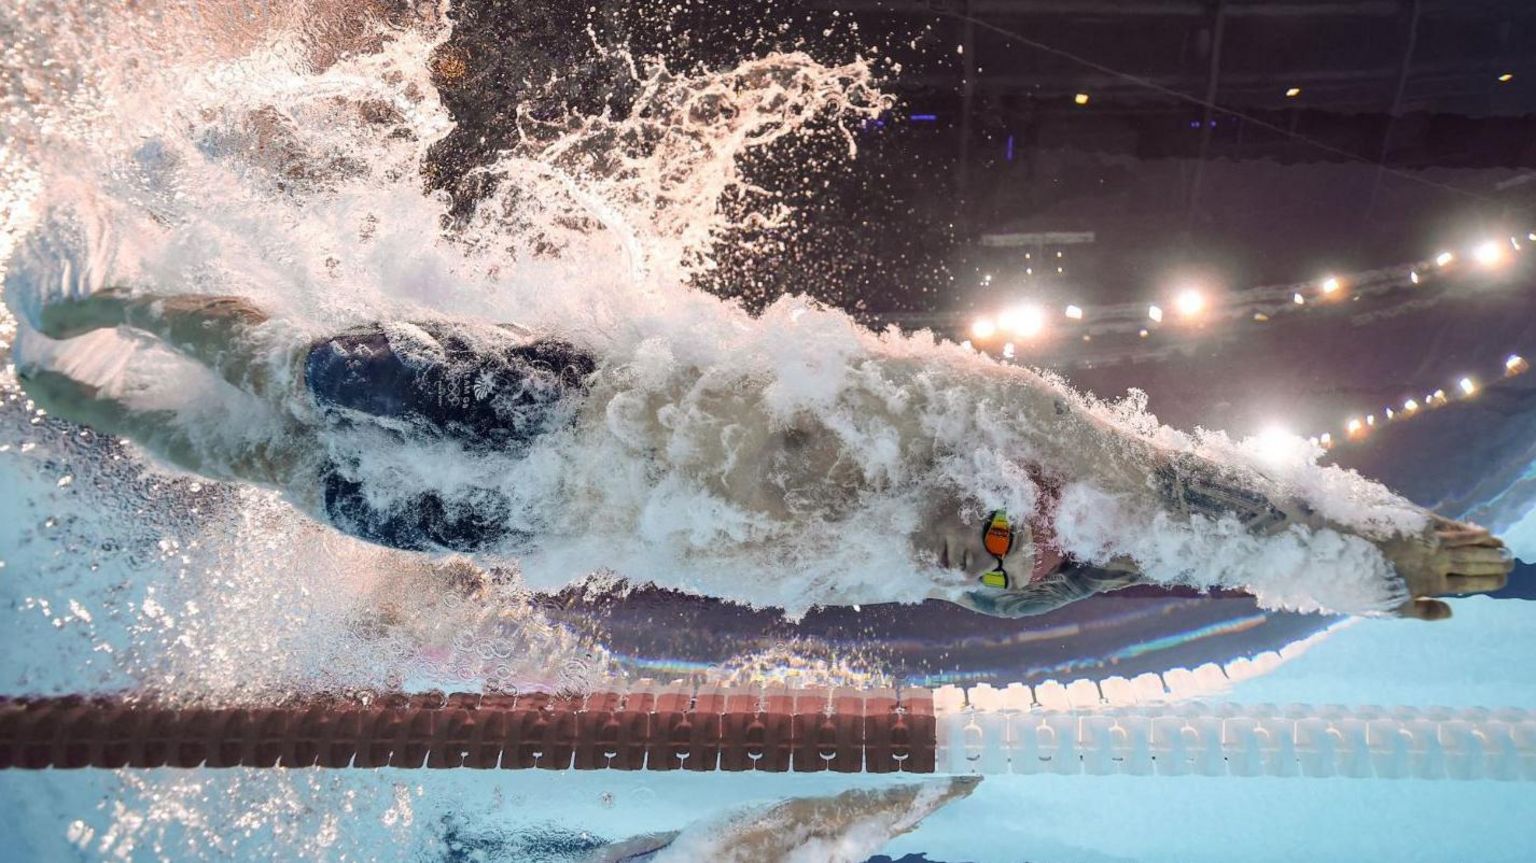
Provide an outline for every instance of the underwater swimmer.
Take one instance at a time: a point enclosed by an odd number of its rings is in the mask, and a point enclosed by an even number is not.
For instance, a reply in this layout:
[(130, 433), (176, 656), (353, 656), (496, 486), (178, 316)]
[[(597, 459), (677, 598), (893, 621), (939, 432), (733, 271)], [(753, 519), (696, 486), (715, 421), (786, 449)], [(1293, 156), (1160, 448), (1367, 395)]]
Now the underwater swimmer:
[[(616, 392), (593, 357), (566, 342), (535, 338), (513, 327), (437, 323), (365, 326), (274, 354), (267, 313), (239, 297), (196, 295), (153, 296), (110, 289), (47, 304), (33, 316), (36, 330), (59, 341), (105, 328), (127, 327), (149, 335), (246, 392), (274, 404), (304, 404), (291, 414), (292, 432), (233, 449), (212, 448), (169, 411), (145, 411), (54, 368), (20, 367), (29, 395), (50, 413), (135, 442), (177, 467), (215, 478), (254, 482), (283, 490), (301, 507), (345, 532), (374, 543), (403, 550), (471, 552), (533, 546), (538, 537), (507, 528), (508, 501), (492, 488), (450, 500), (428, 490), (386, 507), (377, 504), (366, 472), (327, 451), (319, 436), (324, 428), (374, 426), (387, 439), (444, 441), (473, 452), (520, 453), (548, 432), (585, 422), (599, 429)], [(1145, 580), (1135, 560), (1122, 556), (1093, 566), (1055, 551), (1048, 514), (1062, 482), (1079, 479), (1137, 506), (1175, 518), (1235, 518), (1253, 536), (1326, 529), (1359, 534), (1327, 520), (1301, 501), (1272, 499), (1245, 476), (1188, 453), (1168, 453), (1069, 404), (1043, 379), (1013, 368), (974, 381), (1001, 393), (1028, 423), (1038, 462), (1027, 467), (1041, 491), (1039, 513), (1030, 518), (975, 513), (974, 500), (937, 500), (911, 540), (914, 555), (978, 578), (983, 586), (963, 592), (937, 591), (933, 595), (997, 617), (1024, 617)], [(782, 521), (796, 516), (790, 499), (809, 491), (854, 495), (863, 475), (843, 456), (836, 436), (815, 427), (775, 431), (754, 400), (733, 393), (706, 407), (743, 430), (728, 478), (708, 480), (709, 490), (732, 506)], [(1481, 528), (1428, 515), (1425, 529), (1411, 536), (1367, 537), (1402, 580), (1397, 616), (1434, 620), (1450, 617), (1450, 607), (1436, 597), (1502, 589), (1513, 564), (1502, 542)], [(921, 448), (938, 449), (931, 432), (895, 414), (886, 417)]]

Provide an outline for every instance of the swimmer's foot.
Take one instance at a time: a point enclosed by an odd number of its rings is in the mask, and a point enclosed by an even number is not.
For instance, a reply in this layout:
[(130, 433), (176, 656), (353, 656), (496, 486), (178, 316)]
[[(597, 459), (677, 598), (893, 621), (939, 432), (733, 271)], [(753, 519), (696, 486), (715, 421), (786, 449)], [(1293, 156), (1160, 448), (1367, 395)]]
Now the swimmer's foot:
[(72, 298), (56, 300), (45, 305), (39, 310), (35, 324), (41, 333), (51, 339), (62, 340), (74, 338), (96, 330), (119, 326), (126, 322), (128, 304), (133, 294), (126, 288), (108, 287), (90, 294)]
[(1398, 616), (1429, 620), (1439, 620), (1451, 617), (1450, 605), (1435, 597), (1494, 592), (1504, 587), (1513, 568), (1513, 557), (1502, 541), (1481, 527), (1432, 515), (1432, 524), (1422, 533), (1413, 537), (1395, 539), (1382, 545), (1382, 550), (1405, 582), (1410, 599), (1395, 611)]

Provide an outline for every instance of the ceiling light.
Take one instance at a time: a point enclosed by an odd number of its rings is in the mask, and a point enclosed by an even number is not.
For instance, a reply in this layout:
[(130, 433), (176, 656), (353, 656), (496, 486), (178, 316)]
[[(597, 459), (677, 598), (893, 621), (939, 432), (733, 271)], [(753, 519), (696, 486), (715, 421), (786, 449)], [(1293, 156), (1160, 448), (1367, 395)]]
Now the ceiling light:
[(1495, 241), (1488, 240), (1481, 243), (1474, 248), (1473, 257), (1476, 262), (1485, 267), (1493, 267), (1498, 265), (1505, 259), (1505, 253), (1503, 245)]
[(1189, 317), (1197, 315), (1203, 311), (1206, 305), (1206, 300), (1201, 292), (1191, 288), (1180, 292), (1176, 299), (1176, 307), (1180, 314)]
[(1000, 320), (1002, 327), (1018, 337), (1032, 337), (1040, 333), (1045, 324), (1045, 317), (1043, 312), (1038, 306), (1024, 306), (1005, 313)]
[(1270, 464), (1278, 466), (1284, 462), (1287, 456), (1296, 452), (1297, 446), (1297, 438), (1281, 426), (1270, 426), (1256, 436), (1254, 441), (1259, 457)]

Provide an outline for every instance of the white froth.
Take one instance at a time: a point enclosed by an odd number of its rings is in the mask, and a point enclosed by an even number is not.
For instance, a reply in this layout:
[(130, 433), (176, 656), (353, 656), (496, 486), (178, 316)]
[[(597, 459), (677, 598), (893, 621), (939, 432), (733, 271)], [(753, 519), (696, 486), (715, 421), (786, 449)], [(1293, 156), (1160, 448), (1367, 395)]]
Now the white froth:
[[(801, 133), (816, 119), (854, 120), (883, 105), (864, 64), (828, 68), (801, 54), (773, 55), (714, 73), (644, 75), (637, 102), (654, 110), (581, 121), (569, 133), (488, 166), (500, 186), (463, 229), (442, 233), (447, 201), (421, 191), (420, 167), (428, 147), (450, 128), (425, 69), (437, 32), (393, 32), (381, 48), (319, 69), (279, 28), (258, 38), (243, 31), (218, 42), (227, 49), (161, 57), (155, 75), (133, 81), (105, 57), (79, 95), (91, 110), (11, 118), (28, 136), (4, 154), (7, 175), (39, 178), (13, 203), (35, 216), (35, 226), (7, 222), (8, 238), (35, 229), (8, 265), (6, 301), (24, 320), (57, 294), (124, 282), (156, 293), (240, 293), (284, 319), (283, 338), (273, 338), (274, 366), (307, 338), (365, 320), (515, 321), (590, 349), (600, 358), (601, 410), (539, 440), (526, 455), (469, 455), (448, 443), (397, 443), (365, 430), (335, 430), (315, 446), (354, 458), (379, 503), (433, 489), (448, 498), (491, 489), (510, 500), (509, 527), (539, 534), (540, 547), (516, 560), (530, 586), (551, 591), (609, 567), (634, 580), (799, 612), (816, 605), (918, 600), (958, 585), (908, 539), (940, 501), (1029, 512), (1040, 495), (1024, 463), (1049, 460), (1065, 442), (1040, 440), (1043, 420), (1020, 393), (1055, 386), (1062, 404), (1112, 423), (1130, 436), (1254, 469), (1256, 455), (1218, 435), (1185, 435), (1160, 427), (1135, 399), (1108, 407), (924, 334), (871, 333), (840, 312), (787, 296), (758, 317), (686, 286), (689, 276), (711, 267), (710, 245), (730, 230), (718, 202), (729, 192), (748, 194), (738, 162), (748, 151)], [(1326, 531), (1255, 540), (1225, 521), (1176, 524), (1159, 514), (1118, 509), (1115, 497), (1080, 481), (1069, 488), (1058, 527), (1069, 549), (1093, 561), (1130, 553), (1161, 583), (1249, 588), (1267, 605), (1305, 610), (1381, 610), (1398, 599), (1387, 563), (1365, 541)], [(209, 459), (284, 426), (200, 373), (140, 352), (126, 364), (95, 363), (108, 386), (129, 387), (201, 435)], [(1418, 527), (1420, 516), (1403, 501), (1352, 474), (1316, 466), (1317, 452), (1299, 449), (1262, 468), (1276, 488), (1311, 501), (1326, 517), (1374, 536)], [(831, 447), (824, 462), (752, 465), (754, 446), (807, 429)], [(752, 505), (753, 487), (770, 482), (788, 489), (772, 508)], [(24, 339), (17, 359), (43, 363), (52, 347)], [(113, 116), (88, 135), (55, 119)], [(765, 195), (756, 218), (771, 224), (789, 216)], [(359, 104), (387, 108), (384, 128), (363, 121)], [(275, 414), (303, 417), (302, 393)]]

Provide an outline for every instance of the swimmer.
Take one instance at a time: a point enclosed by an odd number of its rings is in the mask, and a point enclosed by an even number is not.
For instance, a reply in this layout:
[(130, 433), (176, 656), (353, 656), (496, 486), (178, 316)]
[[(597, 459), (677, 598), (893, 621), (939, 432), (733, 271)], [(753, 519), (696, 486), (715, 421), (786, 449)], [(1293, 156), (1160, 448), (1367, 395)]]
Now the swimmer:
[[(566, 342), (537, 337), (516, 327), (443, 323), (368, 325), (275, 352), (269, 315), (242, 297), (205, 295), (157, 296), (109, 288), (48, 302), (29, 316), (32, 327), (52, 340), (68, 340), (105, 328), (128, 328), (150, 336), (251, 395), (277, 406), (290, 429), (234, 449), (214, 447), (171, 412), (136, 409), (126, 399), (53, 368), (25, 364), (17, 370), (30, 397), (51, 414), (134, 442), (178, 468), (210, 477), (256, 483), (278, 489), (311, 515), (363, 540), (406, 551), (469, 553), (537, 547), (538, 536), (507, 528), (508, 501), (490, 487), (451, 500), (429, 490), (384, 507), (368, 473), (321, 443), (327, 428), (377, 426), (383, 440), (435, 441), (477, 452), (525, 453), (543, 434), (574, 426), (602, 433), (618, 389), (599, 359)], [(1252, 479), (1188, 453), (1169, 453), (1074, 406), (1043, 378), (1020, 369), (999, 367), (966, 373), (1027, 422), (1038, 461), (1024, 466), (1041, 490), (1040, 514), (982, 513), (980, 500), (937, 500), (911, 541), (911, 559), (965, 572), (978, 582), (974, 589), (933, 594), (989, 615), (1021, 618), (1146, 580), (1136, 561), (1123, 556), (1090, 564), (1055, 551), (1047, 511), (1063, 482), (1082, 481), (1174, 519), (1235, 518), (1253, 536), (1328, 529), (1355, 535), (1298, 500), (1273, 499)], [(698, 480), (728, 505), (781, 522), (798, 517), (792, 501), (811, 496), (855, 498), (865, 476), (842, 455), (837, 436), (813, 423), (776, 429), (758, 400), (733, 390), (695, 407), (727, 417), (738, 432), (727, 470)], [(1426, 514), (1426, 527), (1412, 536), (1368, 537), (1399, 578), (1397, 616), (1431, 620), (1448, 618), (1452, 609), (1437, 597), (1499, 591), (1505, 584), (1514, 560), (1501, 541), (1482, 528)], [(906, 449), (929, 452), (938, 448), (932, 433), (876, 399), (866, 406), (910, 439)], [(659, 408), (640, 406), (643, 421), (663, 426)]]
[(688, 860), (749, 861), (815, 859), (838, 863), (866, 860), (893, 839), (915, 830), (928, 815), (973, 793), (982, 780), (981, 776), (964, 776), (871, 788), (853, 788), (831, 796), (789, 798), (767, 806), (744, 807), (723, 817), (708, 817), (679, 831), (642, 835), (602, 847), (583, 858), (588, 863), (632, 863)]

